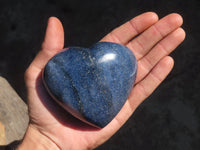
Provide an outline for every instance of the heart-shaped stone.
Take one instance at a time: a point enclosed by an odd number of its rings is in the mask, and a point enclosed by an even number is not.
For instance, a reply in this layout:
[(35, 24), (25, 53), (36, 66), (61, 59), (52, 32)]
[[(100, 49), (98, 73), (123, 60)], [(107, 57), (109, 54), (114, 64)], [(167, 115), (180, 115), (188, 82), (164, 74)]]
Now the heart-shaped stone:
[(136, 59), (132, 52), (126, 47), (122, 45), (114, 43), (106, 42), (100, 42), (89, 48), (71, 47), (67, 50), (61, 52), (54, 56), (47, 64), (44, 69), (43, 74), (43, 79), (45, 86), (52, 97), (63, 107), (69, 112), (73, 115), (81, 120), (97, 127), (101, 128), (107, 125), (119, 112), (126, 101), (133, 86), (136, 77), (137, 65)]

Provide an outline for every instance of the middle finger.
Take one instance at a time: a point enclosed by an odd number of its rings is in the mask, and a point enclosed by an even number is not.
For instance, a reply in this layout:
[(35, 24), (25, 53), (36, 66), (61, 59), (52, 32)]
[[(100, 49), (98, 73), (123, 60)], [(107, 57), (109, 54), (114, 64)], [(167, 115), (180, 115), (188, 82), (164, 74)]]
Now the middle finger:
[(163, 18), (155, 24), (153, 25), (136, 38), (131, 41), (127, 44), (127, 47), (131, 49), (135, 55), (138, 61), (140, 59), (148, 53), (154, 45), (170, 33), (176, 29), (181, 26), (183, 21), (181, 16), (177, 14), (171, 14)]

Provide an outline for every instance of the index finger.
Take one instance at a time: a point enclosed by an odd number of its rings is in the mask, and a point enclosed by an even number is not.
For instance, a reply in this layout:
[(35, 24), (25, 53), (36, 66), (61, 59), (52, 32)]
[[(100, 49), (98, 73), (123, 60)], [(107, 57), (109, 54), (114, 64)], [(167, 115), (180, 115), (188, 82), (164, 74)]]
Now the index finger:
[(113, 42), (125, 45), (132, 39), (136, 36), (141, 33), (149, 27), (154, 24), (158, 21), (158, 17), (156, 13), (152, 12), (146, 12), (134, 18), (122, 25), (118, 27), (105, 36), (101, 41), (109, 42)]

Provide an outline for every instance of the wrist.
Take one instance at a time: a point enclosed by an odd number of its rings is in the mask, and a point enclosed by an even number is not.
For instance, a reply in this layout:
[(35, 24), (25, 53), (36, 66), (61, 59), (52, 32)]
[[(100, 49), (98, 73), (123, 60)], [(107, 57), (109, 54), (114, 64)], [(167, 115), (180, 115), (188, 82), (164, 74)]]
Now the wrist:
[(43, 134), (37, 129), (31, 125), (29, 125), (23, 140), (21, 144), (18, 146), (17, 150), (27, 150), (27, 149), (31, 150), (35, 149), (33, 150), (60, 150), (60, 149), (50, 138)]

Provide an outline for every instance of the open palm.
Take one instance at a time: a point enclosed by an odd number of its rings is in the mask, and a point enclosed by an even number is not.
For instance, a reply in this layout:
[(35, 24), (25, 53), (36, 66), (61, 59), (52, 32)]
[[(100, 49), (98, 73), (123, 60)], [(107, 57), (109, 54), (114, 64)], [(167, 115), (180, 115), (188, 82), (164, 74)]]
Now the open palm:
[(151, 12), (149, 12), (138, 16), (114, 30), (103, 38), (101, 41), (113, 42), (122, 44), (130, 48), (137, 58), (138, 66), (138, 71), (135, 84), (126, 103), (118, 114), (107, 126), (102, 129), (98, 129), (88, 125), (80, 121), (69, 114), (52, 100), (43, 86), (41, 74), (43, 68), (50, 58), (63, 49), (64, 43), (64, 31), (61, 23), (56, 17), (51, 17), (48, 22), (45, 38), (40, 51), (27, 70), (25, 74), (25, 80), (27, 88), (30, 123), (27, 132), (36, 132), (51, 142), (59, 149), (65, 150), (70, 149), (91, 149), (96, 147), (104, 142), (109, 138), (125, 123), (141, 102), (151, 94), (160, 83), (161, 83), (171, 70), (173, 66), (173, 59), (168, 55), (184, 40), (185, 34), (184, 30), (180, 27), (182, 24), (182, 19), (180, 15), (176, 14), (171, 14), (159, 20), (156, 14)]

